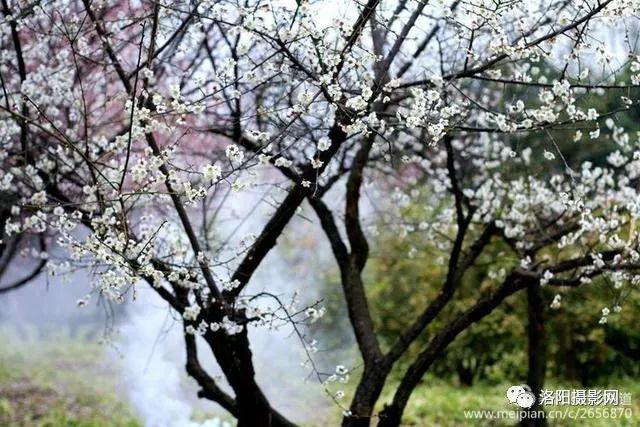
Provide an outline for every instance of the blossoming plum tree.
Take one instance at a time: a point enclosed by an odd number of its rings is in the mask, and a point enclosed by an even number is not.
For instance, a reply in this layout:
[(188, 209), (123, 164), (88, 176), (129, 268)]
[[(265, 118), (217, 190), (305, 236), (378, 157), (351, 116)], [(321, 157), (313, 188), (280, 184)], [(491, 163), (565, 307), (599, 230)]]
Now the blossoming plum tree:
[[(146, 282), (183, 320), (188, 372), (201, 387), (200, 396), (215, 401), (237, 418), (240, 426), (286, 426), (294, 424), (274, 408), (256, 381), (247, 327), (280, 321), (298, 324), (318, 319), (324, 309), (314, 305), (292, 314), (282, 305), (265, 312), (257, 301), (277, 297), (267, 292), (253, 295), (248, 284), (299, 209), (312, 208), (336, 258), (349, 318), (364, 365), (351, 402), (344, 410), (343, 426), (397, 426), (413, 390), (432, 364), (460, 332), (488, 314), (512, 293), (541, 287), (581, 287), (602, 279), (611, 284), (612, 300), (603, 302), (601, 323), (621, 309), (626, 295), (637, 287), (640, 148), (637, 137), (615, 123), (617, 117), (637, 108), (632, 89), (640, 85), (640, 58), (635, 55), (638, 2), (630, 0), (438, 1), (182, 1), (57, 0), (49, 2), (1, 1), (0, 44), (0, 192), (3, 198), (3, 241), (34, 235), (41, 244), (32, 250), (52, 274), (62, 274), (76, 264), (91, 268), (95, 277), (87, 296), (122, 302)], [(364, 184), (394, 189), (378, 194), (390, 219), (421, 190), (431, 219), (414, 225), (400, 217), (390, 222), (399, 232), (432, 235), (448, 271), (441, 282), (415, 285), (440, 287), (438, 295), (416, 319), (406, 319), (406, 329), (392, 346), (382, 348), (373, 326), (363, 274), (369, 255), (370, 228), (360, 199)], [(510, 246), (512, 263), (491, 277), (494, 287), (432, 336), (405, 373), (391, 401), (378, 413), (373, 412), (391, 368), (455, 296), (462, 277), (495, 238)], [(216, 238), (217, 214), (243, 193), (259, 186), (272, 188), (273, 208), (260, 230), (233, 246)], [(571, 128), (579, 145), (606, 133), (618, 146), (605, 165), (567, 163), (555, 136)], [(584, 107), (586, 101), (607, 92), (619, 94), (619, 106), (610, 112)], [(198, 347), (209, 347), (225, 377), (216, 380), (199, 362)], [(68, 250), (68, 260), (47, 259), (46, 247), (54, 242)], [(335, 375), (317, 377), (322, 381), (344, 378), (349, 372), (341, 365)], [(631, 70), (631, 81), (620, 78), (622, 69)], [(553, 72), (539, 75), (542, 62)], [(518, 144), (519, 135), (537, 143)], [(602, 42), (613, 33), (615, 46)], [(543, 167), (553, 174), (536, 174)]]

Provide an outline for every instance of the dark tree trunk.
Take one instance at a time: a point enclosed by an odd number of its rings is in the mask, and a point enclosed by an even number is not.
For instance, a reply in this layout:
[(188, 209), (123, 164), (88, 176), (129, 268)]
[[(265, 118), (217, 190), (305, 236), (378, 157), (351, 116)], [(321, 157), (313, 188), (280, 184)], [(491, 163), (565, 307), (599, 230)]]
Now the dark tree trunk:
[[(538, 283), (527, 286), (527, 301), (528, 323), (527, 329), (528, 345), (528, 366), (527, 383), (535, 395), (537, 401), (544, 386), (546, 371), (546, 344), (545, 316), (546, 308), (542, 289)], [(544, 410), (542, 406), (537, 402), (527, 411), (529, 415), (526, 419), (521, 420), (520, 425), (524, 427), (542, 427), (547, 425), (545, 417), (535, 417), (535, 412)]]
[(475, 372), (473, 368), (469, 367), (465, 367), (462, 361), (460, 361), (457, 366), (456, 371), (460, 384), (466, 386), (472, 386), (475, 376)]
[(271, 407), (256, 381), (251, 352), (246, 330), (235, 335), (229, 336), (222, 332), (209, 332), (205, 337), (227, 379), (235, 394), (235, 399), (237, 410), (238, 427), (290, 427), (294, 425)]
[(364, 369), (363, 374), (359, 382), (349, 410), (354, 415), (343, 418), (342, 427), (369, 427), (374, 406), (380, 395), (384, 386), (385, 380), (389, 373), (391, 365), (381, 363)]

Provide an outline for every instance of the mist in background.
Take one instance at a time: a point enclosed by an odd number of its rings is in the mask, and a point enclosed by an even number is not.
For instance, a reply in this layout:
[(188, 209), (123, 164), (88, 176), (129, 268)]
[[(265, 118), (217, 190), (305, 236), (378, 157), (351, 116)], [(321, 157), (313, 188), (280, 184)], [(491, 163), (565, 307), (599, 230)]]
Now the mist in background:
[[(222, 426), (231, 424), (224, 411), (215, 403), (197, 398), (197, 385), (185, 372), (185, 354), (181, 322), (162, 300), (144, 283), (136, 284), (136, 300), (132, 302), (131, 293), (123, 304), (108, 303), (93, 296), (85, 306), (79, 308), (77, 301), (89, 293), (92, 277), (89, 271), (80, 269), (66, 277), (52, 277), (45, 273), (21, 288), (0, 296), (0, 328), (15, 344), (30, 343), (36, 349), (38, 342), (64, 337), (69, 340), (89, 343), (102, 342), (104, 363), (113, 368), (120, 395), (126, 397), (145, 426), (153, 427), (178, 426)], [(327, 396), (306, 361), (303, 345), (291, 326), (286, 325), (277, 329), (250, 327), (249, 331), (258, 381), (274, 406), (285, 415), (298, 422), (311, 422), (339, 409)], [(312, 229), (318, 225), (300, 216), (292, 222), (289, 232), (299, 247), (287, 252), (286, 244), (274, 250), (263, 262), (247, 290), (251, 294), (267, 291), (278, 296), (286, 304), (297, 298), (297, 309), (321, 299), (322, 287), (318, 284), (325, 279), (326, 267), (332, 262), (331, 253), (324, 243), (304, 236), (322, 236)], [(244, 218), (240, 229), (229, 217), (225, 229), (232, 229), (239, 240), (249, 232), (259, 231), (260, 221), (245, 218), (245, 210), (256, 205), (241, 199), (230, 214), (236, 219)], [(323, 350), (322, 337), (318, 337), (320, 351), (314, 359), (318, 366), (330, 372), (335, 368), (335, 355)], [(207, 347), (200, 344), (199, 353), (202, 365), (218, 380), (221, 374)], [(17, 257), (3, 281), (9, 282), (27, 269), (30, 260)], [(64, 256), (60, 249), (51, 248), (53, 256)]]

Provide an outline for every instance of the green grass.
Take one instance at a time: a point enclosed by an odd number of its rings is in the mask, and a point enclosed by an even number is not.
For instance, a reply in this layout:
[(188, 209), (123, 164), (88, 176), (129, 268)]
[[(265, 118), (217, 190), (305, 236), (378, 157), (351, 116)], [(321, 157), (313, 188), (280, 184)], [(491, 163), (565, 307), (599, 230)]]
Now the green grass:
[(32, 427), (137, 427), (142, 425), (126, 402), (126, 398), (114, 379), (117, 366), (105, 363), (102, 354), (104, 348), (90, 341), (84, 342), (63, 336), (49, 337), (44, 341), (26, 343), (12, 338), (4, 333), (0, 338), (0, 425), (10, 427), (27, 426)]
[[(126, 402), (126, 396), (116, 380), (119, 366), (104, 362), (104, 347), (63, 335), (27, 343), (13, 339), (0, 332), (0, 426), (13, 427), (23, 426), (36, 427), (138, 427), (142, 425)], [(505, 396), (509, 383), (494, 385), (479, 383), (471, 387), (459, 386), (427, 375), (424, 382), (414, 392), (404, 415), (403, 425), (424, 427), (497, 426), (512, 426), (516, 424), (513, 420), (466, 419), (464, 411), (484, 410), (497, 411), (516, 410), (515, 406), (508, 403)], [(632, 394), (632, 418), (564, 420), (549, 421), (549, 425), (565, 427), (582, 426), (602, 427), (609, 426), (640, 426), (640, 380), (625, 379), (592, 387), (600, 389), (611, 388)], [(336, 409), (331, 417), (324, 411), (318, 411), (319, 419), (304, 424), (311, 426), (338, 426), (342, 410)], [(376, 412), (381, 411), (383, 402), (389, 402), (397, 383), (391, 380), (385, 389)], [(560, 384), (551, 380), (547, 385), (548, 390), (582, 388), (576, 384)], [(349, 389), (355, 385), (353, 379), (347, 388), (347, 396), (341, 403), (348, 405)], [(194, 420), (210, 418), (208, 414), (196, 414)], [(564, 407), (549, 407), (545, 409), (564, 409)]]
[[(506, 390), (515, 383), (494, 384), (478, 383), (471, 386), (460, 386), (429, 375), (415, 390), (404, 413), (402, 426), (423, 427), (505, 426), (516, 426), (518, 420), (505, 418), (499, 419), (472, 419), (465, 416), (465, 411), (513, 411), (519, 409), (514, 405), (510, 404), (506, 397)], [(601, 408), (630, 408), (632, 418), (612, 418), (568, 420), (548, 420), (548, 426), (567, 427), (581, 426), (596, 427), (630, 427), (640, 426), (640, 381), (632, 378), (618, 380), (605, 384), (589, 387), (595, 389), (616, 389), (621, 392), (630, 392), (632, 397), (630, 406), (583, 406), (579, 407), (557, 406), (545, 407), (547, 411), (552, 410)], [(398, 384), (397, 380), (390, 379), (383, 392), (374, 413), (378, 414), (383, 408), (384, 403), (389, 403)], [(315, 420), (305, 425), (316, 427), (339, 426), (342, 412), (337, 406), (328, 420)], [(580, 384), (560, 383), (550, 380), (546, 385), (547, 390), (584, 389)], [(356, 380), (352, 380), (345, 390), (347, 396), (341, 403), (347, 406)], [(370, 425), (375, 426), (377, 422), (375, 418)]]
[[(501, 384), (495, 385), (477, 384), (470, 387), (456, 386), (438, 379), (429, 378), (416, 389), (411, 398), (403, 419), (403, 425), (412, 426), (440, 426), (444, 427), (473, 426), (513, 426), (517, 422), (509, 419), (494, 420), (466, 418), (464, 411), (482, 410), (499, 411), (509, 411), (518, 408), (508, 402), (505, 395), (506, 391), (512, 384)], [(633, 379), (624, 379), (605, 385), (591, 387), (597, 389), (613, 388), (623, 392), (630, 392), (632, 397), (632, 406), (618, 406), (618, 408), (630, 408), (633, 416), (629, 419), (623, 418), (612, 419), (548, 420), (550, 426), (590, 426), (594, 427), (615, 426), (640, 426), (640, 382)], [(575, 384), (561, 384), (550, 381), (545, 388), (550, 390), (563, 389), (581, 389), (586, 388)], [(385, 389), (385, 398), (380, 402), (388, 402), (392, 395), (393, 383)], [(605, 406), (569, 407), (573, 409), (582, 408), (614, 408)], [(549, 406), (547, 410), (557, 409), (564, 410), (567, 406)]]

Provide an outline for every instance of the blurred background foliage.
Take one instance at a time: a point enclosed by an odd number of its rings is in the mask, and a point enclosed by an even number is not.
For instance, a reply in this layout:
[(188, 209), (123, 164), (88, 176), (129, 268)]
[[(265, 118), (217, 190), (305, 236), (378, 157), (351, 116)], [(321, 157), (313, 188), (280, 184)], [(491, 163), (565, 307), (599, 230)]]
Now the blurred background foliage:
[[(558, 310), (548, 310), (548, 376), (557, 379), (578, 382), (586, 386), (593, 385), (611, 377), (634, 376), (640, 374), (637, 355), (640, 338), (636, 327), (640, 298), (634, 293), (625, 301), (622, 312), (610, 317), (609, 324), (599, 326), (600, 310), (611, 297), (606, 283), (597, 281), (580, 289), (561, 290), (562, 304)], [(383, 345), (390, 345), (401, 331), (436, 296), (445, 274), (445, 267), (436, 254), (426, 249), (413, 256), (409, 256), (412, 239), (419, 239), (418, 234), (404, 239), (382, 234), (378, 247), (378, 254), (369, 267), (369, 293), (377, 329), (381, 333)], [(491, 314), (461, 334), (449, 347), (446, 354), (434, 366), (432, 372), (440, 378), (452, 377), (461, 384), (471, 385), (478, 380), (493, 382), (514, 381), (526, 377), (527, 360), (526, 355), (526, 298), (523, 292), (508, 299)], [(514, 263), (514, 259), (501, 243), (494, 241), (465, 277), (452, 304), (433, 324), (404, 361), (406, 365), (426, 342), (428, 338), (456, 313), (468, 308), (484, 293), (493, 286), (492, 276), (501, 277), (503, 269)], [(544, 289), (548, 307), (558, 289)]]
[[(632, 292), (622, 304), (622, 312), (610, 315), (608, 324), (598, 325), (602, 307), (610, 305), (613, 296), (608, 283), (602, 279), (576, 289), (549, 287), (543, 289), (548, 308), (556, 294), (562, 294), (561, 308), (547, 309), (548, 351), (547, 378), (591, 386), (624, 377), (637, 377), (640, 373), (640, 332), (637, 328), (637, 314), (640, 307), (640, 296)], [(402, 237), (380, 225), (381, 231), (375, 240), (373, 254), (365, 270), (367, 291), (375, 325), (383, 347), (388, 348), (401, 333), (437, 295), (446, 273), (446, 259), (432, 242), (424, 241), (424, 234), (418, 232)], [(461, 334), (449, 347), (445, 355), (436, 362), (430, 372), (438, 378), (450, 380), (462, 385), (475, 385), (478, 381), (493, 384), (517, 381), (526, 378), (527, 361), (526, 312), (526, 294), (522, 292), (509, 298), (488, 316)], [(452, 302), (430, 326), (399, 364), (394, 373), (402, 373), (432, 335), (456, 314), (468, 308), (482, 295), (494, 287), (499, 279), (519, 261), (504, 243), (494, 240), (465, 276)], [(338, 276), (327, 275), (325, 282), (326, 292), (327, 319), (312, 326), (323, 334), (323, 342), (327, 348), (339, 348), (349, 337), (346, 311), (341, 302), (341, 290)], [(405, 211), (407, 220), (423, 211), (411, 206)]]

